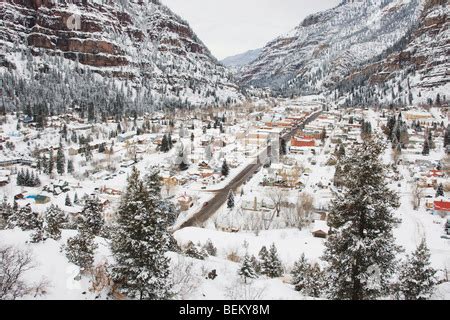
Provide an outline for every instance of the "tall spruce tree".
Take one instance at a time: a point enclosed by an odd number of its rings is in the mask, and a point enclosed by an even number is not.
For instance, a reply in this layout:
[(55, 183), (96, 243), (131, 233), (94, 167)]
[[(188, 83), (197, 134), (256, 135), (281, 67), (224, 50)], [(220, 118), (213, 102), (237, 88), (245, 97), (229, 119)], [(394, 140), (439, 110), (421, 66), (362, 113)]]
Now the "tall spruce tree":
[[(345, 173), (342, 177), (343, 193), (337, 194), (331, 208), (328, 223), (332, 230), (326, 244), (326, 248), (323, 259), (328, 262), (327, 276), (330, 287), (330, 295), (332, 299), (347, 300), (355, 300), (372, 299), (382, 296), (387, 292), (389, 281), (395, 269), (395, 257), (399, 249), (395, 244), (393, 233), (393, 229), (399, 222), (394, 216), (393, 209), (399, 208), (399, 197), (387, 187), (387, 167), (381, 163), (380, 158), (385, 148), (377, 139), (367, 139), (361, 145), (354, 148), (349, 155), (340, 160)], [(378, 271), (377, 285), (372, 285), (372, 279), (374, 271)]]
[(443, 197), (445, 196), (445, 193), (443, 184), (442, 183), (440, 184), (439, 185), (436, 192), (436, 198)]
[(247, 283), (247, 279), (255, 279), (258, 277), (256, 272), (254, 268), (252, 260), (248, 254), (246, 254), (240, 267), (238, 274), (243, 278), (245, 283)]
[(302, 254), (300, 258), (296, 263), (295, 261), (294, 267), (291, 273), (292, 275), (292, 283), (297, 291), (301, 291), (303, 290), (305, 286), (306, 278), (307, 273), (310, 266), (304, 254)]
[(222, 168), (221, 172), (223, 176), (227, 177), (229, 174), (229, 167), (225, 159), (222, 166)]
[(75, 192), (73, 204), (78, 205), (80, 204), (79, 197), (78, 199), (78, 194)]
[(424, 145), (423, 143), (423, 148), (422, 155), (427, 156), (430, 154), (430, 143), (428, 139), (429, 138), (425, 138)]
[(304, 294), (308, 296), (317, 298), (321, 298), (324, 293), (325, 285), (325, 279), (324, 272), (317, 263), (313, 264), (314, 265), (309, 265), (306, 271), (303, 283), (303, 287), (301, 291)]
[(67, 220), (64, 212), (58, 207), (52, 204), (45, 212), (43, 228), (45, 238), (50, 238), (58, 241), (61, 237), (61, 230), (62, 226)]
[(234, 198), (235, 200), (234, 194), (232, 190), (231, 189), (228, 195), (227, 204), (227, 208), (229, 209), (233, 209), (235, 206), (235, 202)]
[(168, 143), (167, 135), (164, 135), (161, 142), (160, 150), (165, 153), (167, 153), (170, 149)]
[(70, 262), (80, 267), (81, 271), (84, 272), (92, 268), (94, 261), (94, 253), (98, 246), (95, 242), (95, 237), (92, 233), (83, 222), (83, 220), (78, 220), (78, 231), (77, 235), (73, 237), (68, 239), (65, 250), (66, 256)]
[(32, 211), (32, 207), (28, 205), (13, 211), (15, 212), (11, 215), (8, 220), (8, 228), (12, 229), (16, 227), (20, 228), (24, 231), (33, 230), (39, 228), (40, 224), (39, 218), (37, 213)]
[[(260, 253), (262, 259), (261, 264), (261, 273), (271, 278), (276, 278), (282, 276), (283, 270), (281, 262), (278, 256), (277, 249), (273, 243), (267, 253), (267, 248), (264, 252), (265, 246)], [(262, 256), (261, 254), (262, 251)]]
[(69, 195), (67, 192), (66, 196), (65, 203), (66, 206), (71, 207), (72, 205), (72, 203)]
[(8, 203), (6, 195), (5, 195), (0, 205), (0, 230), (4, 229), (7, 227), (7, 223), (9, 218), (13, 213), (13, 209), (11, 205)]
[(429, 299), (433, 291), (436, 284), (436, 280), (435, 276), (436, 272), (430, 265), (430, 252), (426, 244), (425, 238), (417, 248), (413, 255), (408, 257), (400, 269), (399, 282), (399, 286), (400, 292), (404, 299), (409, 300), (420, 300)]
[(61, 175), (65, 173), (65, 157), (62, 146), (61, 145), (57, 152), (56, 161), (56, 166), (58, 174)]
[(446, 147), (450, 145), (450, 125), (448, 125), (445, 132), (444, 137), (444, 147)]
[[(168, 215), (161, 207), (161, 194), (154, 191), (160, 187), (151, 188), (147, 185), (159, 186), (159, 180), (146, 183), (141, 179), (139, 171), (134, 167), (128, 181), (128, 185), (117, 214), (117, 222), (112, 231), (111, 250), (116, 262), (111, 269), (112, 280), (118, 285), (120, 291), (129, 297), (142, 300), (156, 300), (167, 299), (171, 294), (171, 285), (169, 279), (169, 259), (165, 255), (168, 250), (171, 236), (168, 231)], [(158, 175), (152, 177), (156, 179)]]
[(281, 139), (280, 142), (280, 155), (283, 156), (287, 154), (287, 146), (286, 141), (285, 139)]
[(265, 266), (268, 265), (269, 255), (269, 253), (266, 246), (263, 246), (260, 251), (258, 255), (260, 268), (259, 269), (259, 270), (261, 274), (265, 274)]
[(99, 236), (102, 229), (104, 225), (104, 220), (102, 215), (103, 213), (103, 209), (99, 199), (96, 197), (85, 198), (85, 203), (80, 217), (83, 221), (82, 223), (89, 229), (94, 236)]
[(54, 170), (54, 160), (53, 151), (52, 148), (49, 152), (48, 166), (47, 170), (47, 174), (52, 175)]
[(73, 160), (68, 160), (67, 165), (67, 171), (70, 175), (71, 174), (74, 172), (74, 167)]

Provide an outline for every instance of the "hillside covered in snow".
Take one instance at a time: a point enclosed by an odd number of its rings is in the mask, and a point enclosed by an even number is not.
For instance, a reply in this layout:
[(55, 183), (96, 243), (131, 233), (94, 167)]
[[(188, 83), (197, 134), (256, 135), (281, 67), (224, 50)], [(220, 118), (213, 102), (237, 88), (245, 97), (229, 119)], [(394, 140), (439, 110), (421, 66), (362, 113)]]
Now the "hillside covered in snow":
[(258, 58), (262, 51), (262, 49), (256, 49), (254, 50), (250, 50), (244, 53), (239, 54), (232, 56), (226, 58), (221, 61), (225, 66), (234, 69), (238, 69), (252, 62), (257, 58)]
[(417, 21), (420, 10), (420, 0), (393, 0), (383, 1), (365, 0), (363, 1), (344, 1), (335, 8), (309, 16), (298, 26), (293, 30), (267, 44), (259, 58), (246, 67), (240, 76), (242, 83), (260, 86), (282, 87), (287, 85), (295, 86), (303, 91), (313, 91), (332, 86), (353, 69), (368, 60), (378, 55), (401, 39)]
[(40, 98), (52, 98), (51, 111), (59, 112), (69, 105), (86, 105), (93, 102), (101, 109), (111, 110), (132, 108), (139, 110), (147, 110), (157, 107), (231, 103), (241, 98), (238, 88), (233, 83), (228, 70), (220, 65), (186, 22), (157, 0), (87, 1), (64, 1), (8, 0), (0, 5), (0, 71), (4, 80), (3, 87), (10, 108), (19, 105), (41, 103)]

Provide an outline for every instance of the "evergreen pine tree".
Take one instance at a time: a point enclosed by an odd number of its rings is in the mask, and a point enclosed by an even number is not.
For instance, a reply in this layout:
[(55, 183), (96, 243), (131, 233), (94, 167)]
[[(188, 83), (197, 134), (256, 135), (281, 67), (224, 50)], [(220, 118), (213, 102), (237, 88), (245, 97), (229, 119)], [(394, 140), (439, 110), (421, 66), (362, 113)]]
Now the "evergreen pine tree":
[(304, 285), (301, 291), (305, 295), (317, 298), (319, 298), (324, 294), (325, 284), (324, 273), (321, 269), (317, 263), (307, 268), (304, 280)]
[(61, 237), (61, 229), (62, 225), (67, 221), (66, 217), (63, 211), (58, 207), (52, 204), (45, 212), (43, 228), (45, 238), (50, 238), (58, 241)]
[(74, 172), (74, 167), (73, 160), (68, 160), (67, 165), (67, 171), (70, 175), (71, 174)]
[(43, 223), (44, 223), (42, 219), (38, 218), (37, 221), (36, 227), (32, 230), (34, 230), (32, 234), (31, 235), (31, 239), (30, 239), (32, 243), (37, 243), (41, 242), (45, 240), (44, 236)]
[(48, 161), (45, 155), (42, 158), (41, 164), (43, 172), (47, 174), (48, 174)]
[(9, 203), (8, 203), (6, 195), (5, 195), (0, 205), (0, 230), (4, 229), (7, 227), (7, 223), (9, 218), (13, 213), (13, 209)]
[(225, 159), (222, 166), (222, 171), (221, 171), (223, 176), (227, 177), (229, 174), (229, 167)]
[(444, 135), (444, 147), (446, 147), (450, 145), (450, 125), (448, 125)]
[(253, 255), (252, 255), (250, 259), (252, 264), (253, 268), (255, 271), (257, 275), (261, 274), (261, 265), (257, 258)]
[(16, 182), (17, 186), (24, 186), (24, 176), (23, 169), (22, 169), (17, 173)]
[(170, 150), (168, 140), (167, 135), (164, 135), (161, 142), (160, 150), (165, 153), (166, 153)]
[(56, 163), (57, 171), (59, 175), (60, 175), (64, 174), (65, 170), (65, 156), (61, 145), (57, 152)]
[(234, 194), (232, 190), (231, 189), (228, 195), (227, 204), (228, 209), (233, 209), (235, 206)]
[(103, 209), (99, 199), (96, 196), (91, 198), (87, 198), (85, 201), (84, 207), (80, 217), (82, 219), (81, 223), (95, 236), (99, 236), (102, 229), (104, 225), (104, 220), (102, 215)]
[(213, 243), (209, 238), (208, 240), (204, 246), (203, 248), (207, 253), (210, 256), (216, 256), (217, 254), (217, 249), (214, 245)]
[(22, 185), (27, 186), (31, 186), (32, 184), (32, 178), (30, 174), (30, 171), (27, 169), (26, 169), (24, 177), (24, 184)]
[(280, 142), (280, 155), (283, 156), (287, 154), (287, 148), (286, 141), (285, 139), (281, 139)]
[(272, 244), (270, 248), (268, 253), (268, 257), (264, 265), (263, 266), (263, 274), (269, 276), (267, 277), (274, 278), (281, 277), (283, 274), (283, 270), (281, 262), (278, 256), (277, 250), (275, 246), (275, 244)]
[[(331, 298), (342, 299), (359, 300), (376, 298), (381, 296), (387, 291), (389, 279), (395, 270), (395, 256), (399, 249), (395, 244), (393, 233), (393, 229), (399, 221), (393, 216), (393, 210), (399, 207), (399, 197), (387, 187), (387, 169), (379, 159), (385, 147), (380, 142), (374, 139), (366, 139), (361, 146), (355, 147), (350, 154), (341, 160), (344, 173), (343, 179), (344, 193), (336, 194), (336, 198), (332, 203), (328, 223), (332, 230), (326, 244), (324, 259), (329, 265), (327, 272)], [(380, 271), (379, 283), (376, 287), (368, 285), (375, 268)]]
[(297, 262), (295, 262), (294, 267), (291, 274), (292, 274), (292, 279), (293, 279), (292, 283), (297, 291), (302, 291), (305, 287), (307, 273), (310, 266), (304, 254), (303, 254)]
[(435, 144), (433, 139), (433, 135), (431, 130), (429, 130), (428, 137), (428, 144), (430, 149), (435, 149)]
[(422, 155), (426, 156), (430, 154), (430, 146), (429, 141), (426, 137), (424, 143), (423, 148)]
[(326, 128), (323, 128), (322, 132), (321, 133), (321, 140), (322, 144), (324, 144), (326, 140), (327, 136), (327, 133)]
[(17, 227), (25, 231), (38, 229), (40, 225), (39, 217), (38, 219), (38, 214), (32, 211), (31, 206), (27, 205), (17, 210), (15, 210), (8, 220), (8, 228), (12, 229)]
[[(168, 250), (171, 237), (167, 229), (169, 225), (168, 214), (161, 205), (161, 194), (154, 191), (160, 188), (158, 175), (151, 175), (156, 180), (145, 183), (141, 180), (139, 171), (134, 167), (128, 181), (128, 185), (117, 213), (117, 221), (112, 231), (111, 244), (111, 251), (116, 261), (111, 270), (111, 275), (114, 282), (119, 286), (119, 290), (131, 298), (157, 300), (167, 299), (170, 295), (169, 266), (169, 259), (165, 255)], [(156, 187), (149, 189), (148, 185)]]
[(79, 200), (78, 195), (76, 192), (74, 196), (74, 201), (72, 202), (76, 205), (79, 205)]
[(52, 175), (54, 170), (54, 162), (53, 151), (52, 148), (49, 152), (48, 166), (47, 173), (47, 174)]
[(98, 246), (95, 242), (95, 238), (93, 234), (89, 231), (85, 229), (84, 225), (79, 225), (78, 232), (76, 236), (68, 239), (65, 250), (66, 256), (70, 262), (80, 267), (81, 271), (86, 271), (90, 269), (93, 265), (94, 261), (94, 253)]
[(268, 268), (269, 262), (269, 253), (266, 247), (267, 246), (263, 246), (260, 251), (258, 255), (259, 261), (259, 272), (262, 274), (266, 274), (266, 268)]
[(205, 250), (196, 245), (191, 241), (189, 241), (184, 252), (187, 256), (192, 258), (200, 260), (204, 260), (207, 256), (207, 254)]
[(167, 139), (168, 144), (168, 148), (170, 151), (173, 147), (173, 142), (171, 134), (169, 132)]
[(444, 187), (442, 183), (438, 186), (436, 194), (436, 198), (443, 197), (445, 196)]
[(424, 239), (413, 254), (412, 256), (409, 256), (400, 269), (399, 282), (399, 287), (401, 295), (407, 300), (421, 300), (430, 298), (436, 284), (435, 276), (436, 272), (430, 265), (430, 252)]
[(69, 207), (73, 206), (72, 205), (72, 204), (69, 194), (66, 194), (65, 205)]
[(38, 156), (36, 164), (36, 168), (39, 173), (43, 172), (42, 171), (42, 161), (41, 156)]
[(244, 282), (247, 283), (247, 279), (255, 279), (258, 277), (255, 270), (253, 266), (252, 260), (248, 254), (246, 254), (242, 263), (239, 270), (238, 274), (243, 278), (244, 278)]

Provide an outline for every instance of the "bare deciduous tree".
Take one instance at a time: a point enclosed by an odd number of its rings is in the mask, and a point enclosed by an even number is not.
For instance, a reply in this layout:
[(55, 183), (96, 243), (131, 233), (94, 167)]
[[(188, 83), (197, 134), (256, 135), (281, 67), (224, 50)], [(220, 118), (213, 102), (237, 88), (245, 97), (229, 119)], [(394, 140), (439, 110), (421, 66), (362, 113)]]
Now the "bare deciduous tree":
[(308, 222), (313, 211), (314, 207), (314, 197), (311, 195), (307, 193), (300, 193), (297, 201), (296, 212), (296, 226), (299, 228), (303, 228)]
[(231, 300), (248, 300), (252, 301), (261, 300), (266, 290), (266, 287), (258, 287), (252, 282), (245, 283), (239, 279), (236, 279), (230, 286), (226, 288), (225, 296)]
[(29, 295), (36, 297), (45, 294), (46, 288), (48, 284), (45, 280), (41, 280), (38, 284), (28, 284), (24, 279), (25, 274), (29, 271), (35, 268), (35, 265), (30, 251), (25, 251), (17, 249), (11, 246), (0, 247), (0, 300), (12, 300)]
[(275, 212), (277, 217), (280, 217), (282, 208), (282, 205), (285, 199), (287, 198), (288, 194), (284, 189), (278, 188), (272, 188), (266, 191), (266, 196), (271, 202), (271, 203), (274, 207)]
[(420, 208), (421, 204), (421, 200), (422, 200), (424, 196), (423, 189), (419, 184), (420, 183), (415, 183), (412, 188), (412, 202), (414, 210), (418, 210)]
[(194, 263), (188, 259), (182, 256), (179, 256), (176, 261), (173, 265), (170, 272), (171, 280), (173, 287), (172, 286), (173, 297), (178, 300), (184, 300), (189, 298), (194, 291), (198, 288), (200, 281), (200, 277), (195, 275), (194, 270)]

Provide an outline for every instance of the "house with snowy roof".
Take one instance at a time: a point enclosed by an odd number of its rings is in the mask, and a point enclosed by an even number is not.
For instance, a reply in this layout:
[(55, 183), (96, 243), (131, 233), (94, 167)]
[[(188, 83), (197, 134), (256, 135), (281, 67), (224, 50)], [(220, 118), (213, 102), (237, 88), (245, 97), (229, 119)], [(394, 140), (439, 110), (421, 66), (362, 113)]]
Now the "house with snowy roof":
[(313, 236), (317, 238), (327, 238), (330, 230), (329, 226), (328, 226), (326, 221), (320, 220), (316, 220), (314, 223), (314, 225), (312, 231)]

